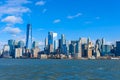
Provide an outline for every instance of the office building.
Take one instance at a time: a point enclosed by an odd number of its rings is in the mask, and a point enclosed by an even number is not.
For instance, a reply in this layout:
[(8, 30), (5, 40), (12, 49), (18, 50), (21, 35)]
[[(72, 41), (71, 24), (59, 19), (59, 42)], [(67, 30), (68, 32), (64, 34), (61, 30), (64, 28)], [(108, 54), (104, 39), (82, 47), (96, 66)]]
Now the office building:
[(117, 41), (116, 44), (116, 51), (115, 55), (118, 56), (120, 56), (120, 41)]
[(38, 56), (39, 51), (40, 53), (40, 49), (37, 47), (36, 47), (32, 49), (32, 56), (33, 58), (37, 58)]
[(19, 41), (18, 44), (18, 48), (24, 48), (25, 46), (24, 41)]
[(32, 25), (31, 24), (27, 24), (27, 28), (26, 37), (26, 49), (31, 49), (32, 47)]
[(81, 58), (82, 54), (82, 44), (80, 38), (78, 42), (77, 40), (76, 47), (75, 59), (76, 57), (77, 59)]
[(55, 52), (58, 48), (58, 40), (54, 40), (54, 50)]
[(38, 48), (39, 47), (39, 43), (35, 41), (33, 41), (32, 48)]
[[(52, 44), (52, 48), (51, 49), (54, 49), (50, 51), (54, 51), (56, 47), (57, 44), (55, 44), (55, 40), (57, 40), (57, 33), (54, 33), (54, 32), (48, 32), (48, 45), (49, 45), (49, 49)], [(50, 49), (49, 50), (50, 50)]]
[(48, 38), (45, 38), (45, 48), (49, 47), (48, 46)]
[(4, 45), (3, 50), (3, 52), (2, 57), (7, 58), (11, 57), (10, 56), (10, 49), (9, 45)]
[(111, 55), (112, 45), (104, 45), (103, 48), (103, 56), (107, 56)]
[(89, 37), (87, 40), (87, 58), (92, 58), (92, 41), (91, 43)]
[(11, 39), (12, 40), (8, 40), (8, 44), (10, 48), (10, 56), (12, 56), (13, 58), (14, 54), (15, 44), (15, 40)]
[(15, 58), (18, 58), (22, 57), (22, 48), (15, 48)]

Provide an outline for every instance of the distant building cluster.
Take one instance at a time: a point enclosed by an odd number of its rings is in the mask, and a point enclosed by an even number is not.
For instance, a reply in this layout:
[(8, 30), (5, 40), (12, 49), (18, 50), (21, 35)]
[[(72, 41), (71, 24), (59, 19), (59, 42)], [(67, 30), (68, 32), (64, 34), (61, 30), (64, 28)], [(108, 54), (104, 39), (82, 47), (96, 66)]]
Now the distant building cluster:
[(89, 38), (80, 38), (79, 40), (67, 41), (64, 34), (62, 34), (60, 39), (57, 39), (57, 33), (52, 32), (48, 32), (48, 38), (45, 39), (45, 46), (44, 53), (51, 56), (52, 57), (53, 55), (53, 58), (65, 58), (80, 59), (100, 59), (115, 57), (119, 57), (120, 55), (120, 41), (118, 41), (117, 40), (116, 45), (109, 44), (105, 44), (105, 40), (103, 39), (97, 39), (95, 43), (92, 42), (92, 40), (91, 42)]
[(3, 49), (1, 50), (0, 51), (0, 57), (3, 58), (33, 58), (50, 59), (104, 59), (115, 58), (120, 56), (120, 41), (116, 41), (116, 45), (109, 44), (105, 44), (105, 40), (103, 39), (97, 39), (95, 43), (94, 43), (88, 38), (81, 38), (78, 40), (67, 41), (65, 36), (66, 35), (62, 34), (60, 39), (58, 39), (58, 34), (53, 32), (48, 32), (48, 36), (49, 37), (45, 38), (45, 44), (43, 52), (42, 50), (41, 52), (37, 41), (32, 41), (32, 26), (31, 24), (27, 24), (26, 38), (26, 42), (22, 41), (8, 40), (8, 44), (4, 45)]

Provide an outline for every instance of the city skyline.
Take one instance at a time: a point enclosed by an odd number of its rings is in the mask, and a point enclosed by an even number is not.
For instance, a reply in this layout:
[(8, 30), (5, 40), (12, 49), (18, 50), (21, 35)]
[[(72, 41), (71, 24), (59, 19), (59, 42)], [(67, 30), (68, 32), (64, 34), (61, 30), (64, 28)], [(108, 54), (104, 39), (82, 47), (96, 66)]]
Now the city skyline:
[[(112, 0), (108, 2), (103, 0), (99, 1), (94, 0), (92, 1), (86, 0), (82, 1), (82, 0), (77, 1), (61, 0), (60, 1), (56, 0), (33, 0), (35, 1), (29, 0), (19, 0), (21, 1), (15, 0), (14, 1), (8, 0), (1, 0), (0, 3), (0, 11), (1, 9), (0, 16), (0, 42), (0, 46), (8, 42), (6, 41), (10, 39), (21, 40), (21, 38), (24, 42), (26, 39), (26, 25), (27, 23), (31, 23), (33, 28), (33, 38), (35, 41), (39, 41), (40, 46), (41, 45), (44, 45), (44, 40), (46, 36), (47, 38), (47, 32), (50, 31), (56, 32), (59, 34), (65, 34), (67, 40), (76, 40), (80, 38), (81, 37), (89, 37), (93, 40), (95, 40), (101, 38), (105, 38), (108, 43), (111, 42), (113, 42), (117, 40), (120, 40), (119, 34), (119, 30), (120, 22), (119, 24), (120, 16), (119, 17), (120, 12), (119, 10), (120, 6), (119, 3), (120, 1), (116, 0), (117, 1), (112, 1)], [(60, 37), (60, 35), (57, 36)]]

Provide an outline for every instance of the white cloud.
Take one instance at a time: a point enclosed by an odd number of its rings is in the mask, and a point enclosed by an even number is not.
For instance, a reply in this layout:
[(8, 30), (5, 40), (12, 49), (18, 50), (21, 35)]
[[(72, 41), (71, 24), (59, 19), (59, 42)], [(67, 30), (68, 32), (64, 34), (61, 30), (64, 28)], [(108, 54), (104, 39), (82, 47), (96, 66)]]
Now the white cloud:
[(16, 23), (22, 23), (23, 21), (21, 17), (12, 16), (8, 16), (0, 21), (4, 22), (13, 23), (15, 24)]
[(3, 15), (7, 14), (7, 15), (11, 14), (9, 15), (22, 15), (24, 13), (30, 12), (30, 9), (25, 7), (20, 6), (18, 7), (14, 7), (2, 6), (4, 7), (0, 7), (0, 14)]
[(54, 23), (58, 23), (62, 21), (59, 19), (57, 19), (52, 22)]
[(33, 3), (31, 1), (27, 0), (7, 0), (6, 2), (10, 4), (8, 5), (19, 5), (24, 4)]
[(82, 15), (82, 13), (77, 13), (76, 15), (70, 16), (72, 15), (66, 17), (69, 19), (71, 19), (76, 18)]
[(39, 44), (39, 46), (43, 46), (45, 43), (41, 41), (37, 44)]
[(48, 9), (43, 9), (42, 13), (45, 13), (47, 10)]
[(42, 0), (37, 2), (36, 2), (35, 6), (36, 5), (42, 6), (45, 5), (46, 2)]
[(6, 3), (0, 6), (0, 16), (7, 15), (5, 14), (10, 15), (20, 15), (20, 16), (24, 13), (30, 12), (30, 9), (24, 6), (23, 4), (27, 4), (31, 2), (27, 0), (7, 0), (3, 3)]
[(12, 35), (20, 33), (21, 31), (18, 27), (14, 28), (15, 27), (5, 27), (3, 30), (3, 32), (6, 32), (12, 34)]

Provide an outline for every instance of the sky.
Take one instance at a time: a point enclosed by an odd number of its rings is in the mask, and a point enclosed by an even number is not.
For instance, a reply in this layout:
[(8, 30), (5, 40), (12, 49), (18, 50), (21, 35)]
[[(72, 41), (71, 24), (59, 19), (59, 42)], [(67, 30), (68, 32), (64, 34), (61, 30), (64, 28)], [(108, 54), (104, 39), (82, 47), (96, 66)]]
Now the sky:
[(77, 40), (81, 37), (85, 37), (88, 38), (88, 37), (92, 40), (100, 39), (103, 38), (108, 42), (113, 42), (119, 40), (120, 40), (120, 1), (118, 0), (0, 0), (0, 46), (6, 44), (9, 39), (21, 40), (25, 41), (26, 37), (26, 27), (27, 23), (31, 23), (32, 24), (33, 32), (33, 40), (38, 41), (40, 45), (44, 45), (44, 40), (46, 36), (47, 38), (48, 32), (48, 31), (52, 31), (58, 33), (58, 37), (59, 39), (61, 34), (65, 34), (67, 40)]

